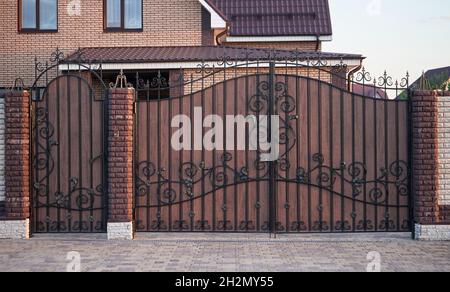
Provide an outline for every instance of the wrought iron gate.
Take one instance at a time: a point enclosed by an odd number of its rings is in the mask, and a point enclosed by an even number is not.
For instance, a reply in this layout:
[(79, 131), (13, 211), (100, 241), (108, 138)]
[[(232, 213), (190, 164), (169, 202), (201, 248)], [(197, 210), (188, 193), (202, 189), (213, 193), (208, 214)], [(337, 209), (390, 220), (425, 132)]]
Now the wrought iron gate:
[[(226, 57), (216, 65), (202, 63), (194, 73), (181, 71), (168, 77), (159, 72), (147, 80), (136, 73), (135, 168), (135, 211), (137, 231), (232, 232), (381, 232), (410, 231), (409, 138), (409, 108), (407, 100), (382, 99), (382, 94), (392, 90), (396, 95), (407, 94), (408, 77), (396, 83), (387, 75), (374, 79), (364, 70), (351, 79), (342, 78), (341, 70), (347, 70), (343, 64), (328, 66), (325, 61), (298, 60), (289, 57), (284, 60), (235, 62)], [(224, 118), (228, 115), (255, 116), (257, 121), (261, 115), (278, 115), (280, 120), (279, 136), (280, 156), (278, 160), (264, 163), (261, 159), (262, 150), (249, 151), (249, 128), (246, 129), (246, 151), (237, 150), (238, 129), (216, 133), (231, 144), (223, 150), (212, 149), (174, 150), (171, 146), (171, 140), (177, 128), (179, 115), (185, 115), (193, 119), (196, 113), (201, 116), (200, 124), (206, 116), (214, 114)], [(193, 148), (195, 135), (205, 136), (211, 133), (196, 121), (189, 125), (191, 134), (189, 143)], [(362, 94), (354, 93), (354, 86), (362, 86)], [(269, 137), (273, 130), (268, 123)], [(257, 122), (257, 133), (262, 126)]]
[[(106, 87), (97, 71), (88, 66), (77, 63), (62, 64), (63, 54), (56, 50), (49, 63), (36, 63), (36, 80), (31, 89), (32, 95), (32, 175), (33, 233), (50, 233), (54, 232), (73, 233), (105, 232), (106, 228), (107, 205), (106, 196), (106, 141), (105, 100)], [(73, 73), (73, 66), (77, 66), (79, 70)]]

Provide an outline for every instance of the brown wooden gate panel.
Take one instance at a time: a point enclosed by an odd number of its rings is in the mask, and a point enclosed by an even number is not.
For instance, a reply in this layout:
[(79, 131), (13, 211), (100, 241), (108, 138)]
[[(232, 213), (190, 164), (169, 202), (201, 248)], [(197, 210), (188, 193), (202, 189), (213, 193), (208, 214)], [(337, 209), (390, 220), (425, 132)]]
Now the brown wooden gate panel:
[(353, 94), (317, 80), (292, 76), (277, 76), (276, 80), (288, 94), (281, 91), (276, 94), (289, 96), (285, 100), (292, 100), (292, 112), (285, 113), (279, 109), (280, 118), (287, 121), (286, 126), (290, 129), (286, 144), (282, 146), (282, 153), (286, 153), (277, 163), (276, 223), (274, 225), (277, 232), (331, 232), (410, 231), (408, 171), (409, 160), (408, 137), (408, 101), (376, 99)]
[(33, 207), (34, 212), (33, 229), (35, 233), (62, 232), (103, 232), (106, 228), (106, 202), (105, 159), (103, 153), (106, 148), (104, 134), (104, 104), (102, 96), (96, 96), (90, 82), (79, 75), (62, 75), (49, 82), (42, 96), (38, 97), (34, 96), (33, 107), (33, 131), (32, 135), (33, 143), (32, 149), (33, 157)]
[[(267, 165), (257, 163), (257, 153), (253, 151), (209, 151), (205, 150), (177, 151), (172, 149), (170, 140), (175, 130), (171, 128), (172, 117), (183, 114), (193, 118), (195, 108), (202, 108), (201, 119), (208, 115), (216, 114), (222, 117), (229, 115), (247, 115), (252, 113), (249, 103), (251, 95), (255, 94), (257, 84), (268, 76), (248, 76), (216, 84), (203, 90), (178, 98), (151, 100), (138, 100), (137, 105), (136, 132), (136, 225), (138, 231), (197, 231), (260, 232), (269, 230), (269, 197), (267, 183)], [(201, 130), (202, 137), (207, 130)], [(193, 133), (195, 125), (191, 125)]]
[[(249, 70), (248, 63), (243, 75), (235, 69), (214, 72), (207, 76), (202, 66), (202, 77), (195, 81), (201, 84), (200, 88), (194, 86), (193, 78), (172, 92), (182, 92), (181, 96), (164, 97), (161, 93), (164, 83), (160, 78), (151, 83), (138, 80), (136, 108), (135, 159), (135, 214), (137, 231), (232, 232), (377, 232), (410, 231), (409, 146), (408, 101), (381, 99), (358, 95), (322, 80), (319, 69), (319, 77), (301, 76), (286, 66), (286, 74), (280, 74), (273, 62), (268, 69)], [(193, 119), (195, 108), (201, 108), (201, 122), (206, 115), (216, 114), (224, 119), (228, 115), (278, 115), (280, 119), (280, 158), (275, 162), (260, 162), (261, 151), (239, 151), (234, 144), (231, 150), (174, 150), (171, 145), (171, 137), (177, 129), (171, 127), (172, 118), (183, 114)], [(198, 123), (191, 124), (192, 144)], [(209, 130), (200, 128), (201, 138)], [(233, 134), (236, 140), (237, 128)]]

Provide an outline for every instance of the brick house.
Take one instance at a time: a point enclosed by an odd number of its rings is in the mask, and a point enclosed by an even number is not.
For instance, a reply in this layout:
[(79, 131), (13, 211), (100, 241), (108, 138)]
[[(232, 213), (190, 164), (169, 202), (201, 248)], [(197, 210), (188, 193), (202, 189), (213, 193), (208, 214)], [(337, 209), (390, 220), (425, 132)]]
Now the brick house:
[(0, 88), (10, 87), (14, 79), (21, 77), (26, 85), (30, 85), (35, 77), (34, 59), (45, 62), (57, 47), (67, 56), (81, 48), (88, 61), (95, 61), (101, 58), (103, 63), (108, 64), (103, 68), (112, 72), (111, 76), (117, 74), (119, 68), (131, 71), (136, 69), (152, 72), (159, 69), (165, 69), (164, 74), (170, 74), (170, 69), (192, 69), (198, 64), (199, 60), (214, 61), (224, 54), (225, 48), (231, 48), (231, 54), (237, 58), (245, 55), (244, 48), (251, 48), (259, 57), (267, 55), (267, 51), (257, 49), (277, 49), (281, 55), (286, 50), (300, 50), (302, 58), (323, 59), (331, 66), (342, 61), (348, 66), (348, 71), (359, 67), (363, 59), (361, 55), (321, 53), (322, 42), (332, 40), (331, 18), (327, 0), (268, 1), (175, 0), (162, 1), (144, 0), (125, 1), (117, 0), (91, 1), (73, 0), (32, 1), (25, 0), (3, 1), (0, 5), (0, 17), (2, 21), (2, 32), (0, 43)]
[[(448, 223), (448, 208), (437, 204), (435, 182), (437, 175), (434, 169), (438, 159), (425, 154), (424, 149), (435, 149), (437, 141), (425, 139), (434, 128), (428, 129), (429, 112), (439, 113), (431, 102), (440, 101), (436, 93), (418, 93), (411, 107), (408, 101), (391, 102), (385, 92), (374, 90), (369, 81), (387, 90), (390, 78), (373, 79), (363, 70), (357, 74), (355, 83), (351, 77), (362, 67), (362, 55), (322, 52), (322, 42), (333, 40), (328, 0), (114, 0), (9, 0), (0, 2), (1, 35), (0, 40), (0, 90), (7, 90), (19, 77), (32, 92), (17, 90), (0, 99), (0, 153), (6, 174), (0, 173), (0, 219), (0, 237), (27, 237), (31, 232), (103, 232), (107, 229), (108, 235), (131, 238), (134, 228), (140, 231), (268, 231), (305, 232), (408, 231), (412, 229), (410, 191), (415, 193), (416, 223), (428, 225)], [(272, 99), (279, 103), (278, 112), (283, 111), (285, 159), (267, 166), (272, 170), (260, 176), (261, 164), (257, 157), (237, 153), (232, 174), (234, 199), (227, 195), (227, 173), (213, 181), (204, 175), (207, 160), (215, 172), (217, 153), (209, 153), (207, 159), (188, 153), (175, 153), (167, 146), (170, 129), (167, 118), (178, 111), (191, 114), (194, 103), (224, 114), (234, 105), (233, 113), (255, 112), (259, 115), (263, 102)], [(165, 89), (158, 88), (157, 107), (153, 105), (144, 85), (144, 103), (136, 101), (141, 79), (161, 81), (161, 77), (167, 80), (200, 80), (201, 85), (191, 81), (188, 88), (171, 84)], [(339, 201), (334, 199), (335, 185), (323, 186), (327, 182), (334, 182), (322, 169), (327, 168), (331, 175), (341, 175)], [(136, 88), (106, 88), (118, 76), (126, 78)], [(188, 206), (185, 201), (203, 200), (213, 192), (213, 210), (200, 204)], [(407, 168), (415, 162), (426, 166), (414, 168), (417, 185), (410, 185)], [(413, 130), (425, 137), (414, 135), (414, 149), (408, 149), (410, 116)], [(277, 178), (277, 171), (289, 173), (290, 163), (298, 165), (292, 177)], [(245, 184), (245, 206), (236, 195), (239, 184)], [(108, 99), (96, 99), (93, 93), (98, 89), (108, 89)], [(233, 157), (224, 152), (220, 159), (224, 170)], [(77, 71), (81, 74), (64, 74), (66, 84), (60, 87), (59, 72), (71, 73)], [(367, 175), (365, 169), (359, 169), (358, 157), (369, 165)], [(178, 203), (172, 200), (177, 191), (169, 186), (177, 183), (179, 187)], [(34, 91), (48, 88), (46, 100)], [(161, 178), (166, 163), (169, 167), (169, 179)], [(246, 167), (258, 172), (252, 182)], [(48, 64), (56, 61), (56, 72), (51, 73)], [(329, 202), (323, 201), (322, 192), (331, 194)], [(155, 193), (166, 199), (153, 202)], [(205, 77), (205, 68), (209, 68), (213, 77)], [(177, 95), (185, 97), (186, 105), (176, 99)], [(288, 195), (297, 192), (297, 204)], [(436, 231), (424, 227), (418, 234)], [(296, 191), (288, 191), (288, 184), (295, 184)], [(286, 185), (272, 184), (274, 180), (283, 180)], [(190, 161), (186, 170), (180, 158)], [(298, 162), (308, 165), (308, 175)], [(399, 86), (408, 88), (407, 77)], [(216, 190), (222, 198), (221, 202), (215, 200)], [(347, 171), (351, 178), (346, 180), (342, 171)], [(194, 182), (195, 174), (202, 174), (201, 178)], [(363, 82), (359, 89), (350, 85)], [(172, 204), (178, 217), (172, 217)], [(159, 191), (149, 190), (156, 183)], [(204, 104), (206, 94), (212, 102)], [(321, 170), (318, 176), (312, 174), (317, 168)], [(224, 190), (217, 189), (221, 179)], [(133, 142), (141, 146), (135, 152)], [(212, 190), (203, 190), (208, 182)], [(215, 78), (225, 81), (218, 86)], [(58, 156), (49, 160), (57, 149)], [(145, 178), (139, 182), (141, 170)], [(300, 210), (308, 202), (308, 210)], [(195, 191), (202, 196), (193, 197)]]
[[(321, 52), (322, 42), (332, 40), (331, 18), (327, 0), (304, 1), (243, 0), (169, 0), (165, 1), (143, 0), (124, 1), (120, 0), (87, 1), (79, 0), (12, 0), (0, 2), (1, 35), (0, 43), (0, 93), (10, 87), (16, 78), (23, 78), (25, 86), (30, 86), (35, 78), (35, 60), (44, 64), (57, 47), (67, 56), (77, 57), (73, 54), (80, 47), (85, 61), (95, 63), (101, 60), (106, 82), (113, 81), (121, 69), (132, 76), (137, 69), (143, 75), (151, 76), (160, 72), (169, 79), (171, 74), (183, 69), (186, 77), (194, 74), (199, 62), (217, 62), (225, 53), (235, 60), (251, 55), (255, 59), (264, 59), (272, 48), (279, 56), (291, 54), (289, 50), (298, 50), (299, 56), (313, 60), (325, 59), (329, 67), (344, 62), (347, 67), (345, 74), (361, 65), (362, 55), (329, 53)], [(0, 213), (4, 210), (0, 197)]]

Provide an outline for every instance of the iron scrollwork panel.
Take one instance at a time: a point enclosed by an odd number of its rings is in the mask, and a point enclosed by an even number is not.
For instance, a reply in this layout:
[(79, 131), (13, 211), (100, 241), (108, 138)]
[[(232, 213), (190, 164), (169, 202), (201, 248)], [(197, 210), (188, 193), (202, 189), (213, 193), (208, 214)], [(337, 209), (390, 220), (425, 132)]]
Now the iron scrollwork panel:
[[(46, 232), (103, 232), (106, 228), (104, 215), (106, 208), (105, 202), (106, 190), (102, 176), (95, 179), (90, 174), (89, 181), (85, 181), (81, 185), (81, 178), (77, 176), (67, 177), (61, 173), (61, 166), (67, 167), (70, 154), (67, 149), (63, 149), (57, 133), (58, 126), (60, 133), (64, 133), (65, 125), (56, 125), (57, 121), (50, 120), (50, 115), (47, 103), (54, 102), (53, 98), (48, 94), (40, 101), (36, 101), (33, 122), (33, 140), (32, 155), (33, 181), (32, 189), (35, 220), (34, 231), (39, 233)], [(88, 162), (84, 162), (79, 168), (84, 167), (92, 171), (97, 164), (96, 170), (103, 168), (103, 156), (99, 155)], [(78, 136), (71, 147), (78, 147)], [(97, 180), (97, 185), (90, 187)], [(66, 190), (61, 186), (67, 185)], [(71, 158), (75, 161), (79, 158)], [(61, 181), (67, 179), (66, 183)]]
[[(144, 161), (137, 164), (136, 171), (136, 199), (138, 202), (141, 198), (154, 197), (150, 201), (155, 203), (143, 207), (154, 209), (155, 211), (161, 208), (185, 203), (201, 199), (206, 196), (212, 196), (213, 193), (235, 185), (266, 180), (268, 176), (267, 163), (263, 163), (256, 159), (250, 169), (245, 166), (234, 170), (233, 155), (227, 151), (218, 158), (219, 164), (208, 166), (203, 162), (198, 163), (188, 162), (183, 163), (179, 168), (176, 176), (169, 174), (166, 168), (157, 169), (154, 162)], [(156, 230), (161, 231), (168, 230), (171, 223), (165, 222), (161, 217), (160, 213), (156, 213), (156, 218), (150, 226), (150, 230)], [(186, 220), (175, 220), (172, 225), (174, 231), (180, 231), (189, 230), (187, 219), (196, 217), (197, 214), (189, 213)], [(196, 220), (194, 230), (205, 231), (212, 230), (211, 223), (206, 220)], [(235, 229), (230, 220), (224, 221), (219, 221), (216, 227), (218, 231), (229, 231)], [(255, 222), (241, 220), (239, 223), (239, 230), (255, 230)], [(204, 192), (195, 192), (195, 186), (204, 184)], [(146, 228), (139, 219), (138, 230), (145, 230)], [(228, 206), (224, 205), (220, 208), (226, 213)], [(258, 209), (258, 202), (253, 208)], [(260, 175), (256, 175), (256, 171), (260, 172)]]

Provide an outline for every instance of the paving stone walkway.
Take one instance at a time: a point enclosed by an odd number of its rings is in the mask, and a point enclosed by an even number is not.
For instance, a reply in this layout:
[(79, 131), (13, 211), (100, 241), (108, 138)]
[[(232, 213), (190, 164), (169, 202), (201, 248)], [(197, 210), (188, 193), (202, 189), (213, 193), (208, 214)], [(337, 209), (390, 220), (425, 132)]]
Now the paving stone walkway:
[(377, 268), (376, 262), (371, 264), (380, 255), (380, 271), (450, 271), (450, 242), (419, 242), (411, 240), (409, 234), (298, 235), (282, 235), (274, 239), (264, 234), (139, 234), (135, 241), (107, 241), (105, 235), (38, 235), (27, 241), (0, 240), (0, 271), (64, 271), (73, 265), (73, 254), (67, 254), (74, 251), (80, 255), (81, 271), (202, 271), (221, 272), (250, 271), (258, 272), (273, 271), (366, 271), (368, 266)]

